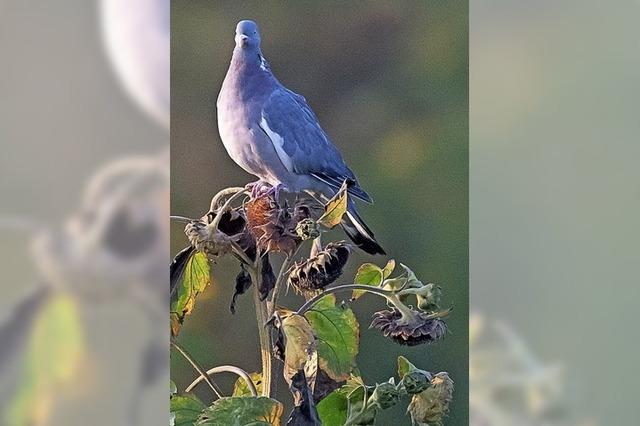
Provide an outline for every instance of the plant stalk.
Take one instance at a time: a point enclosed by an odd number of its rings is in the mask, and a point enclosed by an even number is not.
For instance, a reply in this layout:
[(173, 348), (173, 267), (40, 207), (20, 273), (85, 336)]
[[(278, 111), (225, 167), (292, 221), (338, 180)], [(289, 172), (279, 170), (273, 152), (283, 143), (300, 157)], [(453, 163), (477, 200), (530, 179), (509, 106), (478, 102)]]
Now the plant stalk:
[(260, 293), (259, 289), (261, 285), (261, 263), (258, 256), (254, 268), (249, 268), (249, 271), (253, 285), (253, 296), (257, 322), (262, 363), (262, 381), (263, 385), (262, 392), (262, 396), (270, 397), (272, 393), (273, 380), (272, 379), (273, 372), (272, 355), (273, 351), (270, 333), (266, 326), (268, 319), (266, 302), (260, 301)]
[[(255, 385), (251, 379), (250, 375), (245, 371), (238, 367), (231, 365), (223, 365), (221, 366), (214, 367), (206, 371), (206, 375), (216, 374), (224, 372), (234, 373), (243, 379), (247, 385), (248, 388), (253, 397), (257, 397), (257, 391)], [(186, 393), (190, 392), (197, 384), (204, 380), (204, 376), (201, 375), (196, 378), (185, 390)]]
[(219, 399), (223, 397), (221, 392), (204, 369), (195, 361), (191, 355), (174, 340), (172, 339), (170, 343), (193, 367), (203, 378), (209, 386), (214, 392)]
[(391, 299), (394, 295), (393, 292), (368, 285), (358, 284), (348, 284), (333, 287), (326, 289), (321, 293), (308, 300), (298, 309), (297, 314), (299, 315), (303, 315), (313, 307), (320, 299), (329, 294), (357, 290), (361, 290), (381, 296), (390, 301), (396, 301)]

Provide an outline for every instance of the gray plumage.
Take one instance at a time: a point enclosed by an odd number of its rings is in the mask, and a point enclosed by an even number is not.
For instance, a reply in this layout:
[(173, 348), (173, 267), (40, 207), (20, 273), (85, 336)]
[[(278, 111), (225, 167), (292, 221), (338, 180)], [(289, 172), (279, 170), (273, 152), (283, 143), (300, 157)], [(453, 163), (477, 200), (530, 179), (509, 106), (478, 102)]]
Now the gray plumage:
[(343, 160), (342, 156), (321, 127), (317, 118), (303, 97), (284, 87), (274, 76), (260, 49), (260, 36), (257, 25), (252, 21), (245, 20), (238, 23), (235, 38), (236, 43), (230, 65), (221, 89), (217, 102), (219, 132), (224, 145), (231, 158), (245, 170), (275, 188), (297, 193), (306, 192), (325, 201), (335, 194), (345, 180), (350, 181), (349, 194), (351, 195), (348, 212), (342, 224), (347, 234), (356, 244), (369, 253), (384, 253), (370, 230), (358, 215), (352, 197), (368, 202), (373, 202), (368, 194), (360, 187), (356, 177)]

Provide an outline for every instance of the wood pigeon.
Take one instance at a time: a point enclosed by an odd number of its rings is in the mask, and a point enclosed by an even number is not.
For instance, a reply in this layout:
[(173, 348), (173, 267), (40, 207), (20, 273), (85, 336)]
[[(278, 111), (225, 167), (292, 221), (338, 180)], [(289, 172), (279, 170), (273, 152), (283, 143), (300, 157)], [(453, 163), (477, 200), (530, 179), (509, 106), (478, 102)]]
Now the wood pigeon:
[(247, 172), (260, 178), (253, 189), (269, 184), (276, 198), (281, 190), (296, 193), (305, 192), (324, 202), (333, 196), (345, 181), (349, 182), (349, 206), (341, 225), (352, 241), (364, 251), (371, 254), (386, 254), (375, 239), (373, 233), (358, 215), (353, 197), (371, 203), (372, 199), (359, 185), (356, 177), (320, 125), (316, 116), (303, 97), (286, 88), (276, 79), (260, 49), (260, 36), (256, 22), (244, 20), (236, 24), (235, 45), (230, 65), (217, 100), (218, 127), (222, 141), (231, 158)]

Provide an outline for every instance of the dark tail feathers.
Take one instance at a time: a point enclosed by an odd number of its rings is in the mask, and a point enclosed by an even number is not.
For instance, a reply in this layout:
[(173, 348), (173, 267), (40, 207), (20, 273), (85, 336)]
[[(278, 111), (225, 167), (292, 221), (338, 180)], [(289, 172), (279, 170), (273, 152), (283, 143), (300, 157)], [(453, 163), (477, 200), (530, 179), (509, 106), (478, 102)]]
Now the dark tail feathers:
[(368, 253), (373, 255), (378, 254), (385, 255), (386, 253), (376, 240), (373, 233), (358, 214), (354, 204), (350, 202), (347, 212), (344, 216), (341, 225), (347, 235), (359, 248)]

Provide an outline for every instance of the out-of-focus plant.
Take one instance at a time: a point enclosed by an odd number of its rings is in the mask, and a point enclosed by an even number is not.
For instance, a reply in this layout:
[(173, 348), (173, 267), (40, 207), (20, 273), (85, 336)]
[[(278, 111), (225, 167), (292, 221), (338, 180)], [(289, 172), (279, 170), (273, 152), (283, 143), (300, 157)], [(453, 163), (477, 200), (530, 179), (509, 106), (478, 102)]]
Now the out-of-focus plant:
[[(168, 255), (168, 229), (165, 210), (168, 186), (168, 157), (164, 150), (158, 155), (128, 157), (108, 164), (96, 172), (87, 185), (80, 206), (69, 215), (63, 226), (49, 227), (39, 222), (13, 221), (14, 225), (21, 224), (32, 246), (32, 260), (37, 269), (37, 282), (31, 292), (4, 315), (0, 323), (0, 425), (48, 424), (61, 408), (63, 397), (76, 391), (80, 381), (90, 389), (89, 380), (81, 381), (105, 366), (91, 360), (91, 330), (86, 314), (98, 307), (114, 306), (123, 301), (133, 301), (151, 324), (166, 316), (166, 294), (158, 284), (163, 278), (160, 273)], [(128, 422), (138, 424), (141, 415), (139, 400), (146, 388), (159, 380), (166, 368), (166, 335), (148, 333), (144, 338), (141, 351), (128, 355), (142, 367), (129, 399), (131, 403), (123, 412)]]
[[(352, 247), (344, 241), (322, 242), (323, 234), (338, 225), (348, 206), (347, 183), (324, 205), (314, 200), (298, 198), (291, 202), (266, 193), (254, 194), (242, 187), (224, 189), (214, 196), (208, 212), (198, 221), (175, 215), (172, 219), (186, 222), (185, 233), (191, 244), (176, 255), (171, 265), (171, 344), (175, 351), (187, 359), (198, 373), (198, 377), (180, 394), (171, 391), (171, 419), (174, 424), (254, 424), (277, 425), (281, 422), (283, 407), (276, 394), (273, 375), (279, 370), (276, 359), (283, 363), (281, 371), (293, 397), (294, 409), (289, 415), (287, 425), (368, 425), (374, 423), (377, 413), (396, 404), (406, 396), (409, 401), (407, 412), (415, 425), (441, 425), (447, 413), (453, 393), (453, 382), (446, 372), (432, 373), (417, 368), (402, 356), (399, 360), (398, 383), (394, 379), (372, 386), (366, 386), (355, 362), (359, 347), (360, 325), (348, 303), (353, 303), (366, 293), (384, 298), (388, 308), (374, 313), (370, 328), (375, 328), (392, 341), (404, 345), (433, 344), (444, 338), (448, 329), (444, 319), (451, 310), (441, 308), (442, 289), (433, 283), (423, 284), (407, 265), (400, 264), (400, 273), (392, 277), (397, 264), (392, 259), (382, 268), (371, 263), (361, 264), (351, 284), (335, 285), (350, 257)], [(240, 264), (230, 308), (234, 313), (236, 298), (253, 287), (253, 297), (258, 326), (262, 369), (251, 374), (235, 366), (220, 366), (205, 370), (177, 340), (182, 326), (195, 306), (197, 298), (210, 284), (211, 265), (222, 256), (233, 256)], [(232, 396), (225, 396), (211, 376), (222, 371), (239, 375)], [(287, 287), (291, 287), (306, 300), (296, 311), (278, 305), (278, 297)], [(190, 392), (200, 382), (206, 382), (216, 396), (214, 404), (205, 404)], [(278, 273), (274, 272), (271, 262), (278, 252), (284, 257)], [(298, 258), (305, 241), (310, 241), (309, 255)], [(335, 296), (340, 293), (351, 294), (350, 300), (339, 303)]]
[(470, 318), (470, 365), (469, 369), (470, 385), (470, 425), (479, 426), (490, 424), (498, 426), (515, 424), (529, 426), (545, 424), (551, 426), (576, 425), (590, 425), (597, 424), (596, 420), (582, 414), (573, 413), (566, 395), (564, 371), (561, 364), (541, 362), (525, 341), (505, 322), (493, 320), (477, 313)]

